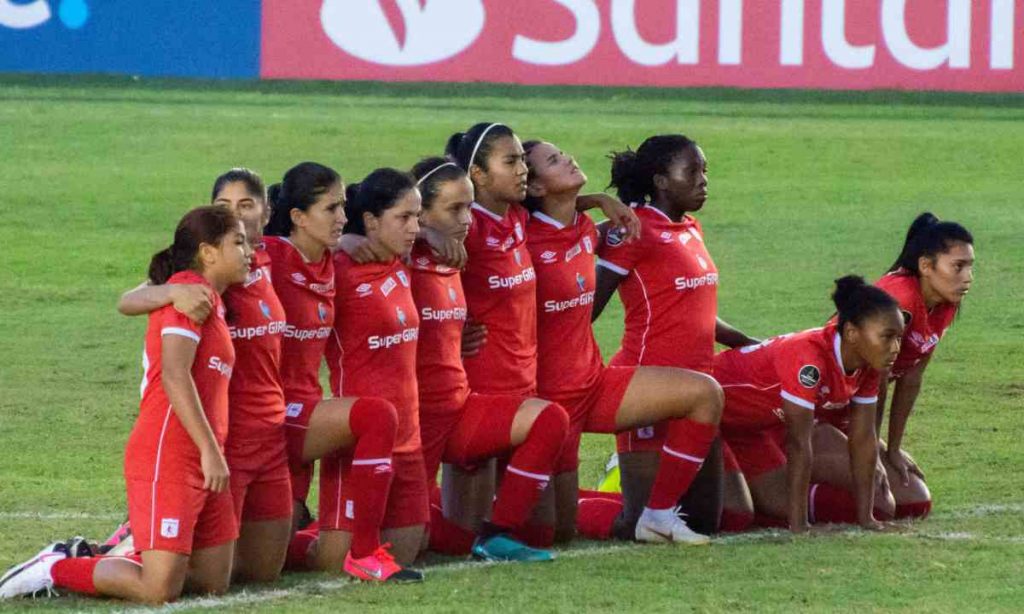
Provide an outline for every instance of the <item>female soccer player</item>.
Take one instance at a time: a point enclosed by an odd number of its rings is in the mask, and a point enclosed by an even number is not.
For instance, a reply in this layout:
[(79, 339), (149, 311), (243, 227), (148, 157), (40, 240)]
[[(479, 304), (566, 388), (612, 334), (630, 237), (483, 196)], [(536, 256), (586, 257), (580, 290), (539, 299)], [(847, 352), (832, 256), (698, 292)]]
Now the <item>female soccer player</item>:
[[(334, 339), (328, 346), (327, 357), (333, 394), (353, 396), (379, 394), (392, 403), (397, 411), (397, 433), (392, 449), (385, 452), (391, 463), (379, 466), (372, 474), (378, 504), (385, 507), (381, 527), (395, 557), (403, 566), (412, 562), (418, 553), (428, 518), (427, 490), (419, 434), (416, 365), (419, 320), (410, 289), (410, 273), (399, 257), (409, 252), (417, 234), (420, 199), (412, 177), (395, 169), (376, 169), (360, 183), (348, 186), (345, 232), (364, 236), (378, 250), (391, 256), (384, 262), (358, 263), (342, 250), (334, 255), (336, 281)], [(355, 495), (350, 477), (369, 461), (340, 457), (335, 464), (321, 463), (321, 497), (337, 498), (339, 529), (350, 532), (351, 525), (346, 511)]]
[[(906, 426), (921, 388), (924, 372), (936, 346), (954, 320), (961, 302), (972, 284), (974, 259), (973, 238), (969, 231), (955, 222), (941, 221), (930, 213), (923, 213), (916, 218), (909, 228), (902, 251), (890, 270), (875, 285), (889, 293), (899, 302), (906, 326), (899, 356), (891, 369), (882, 372), (875, 429), (881, 430), (889, 381), (895, 381), (890, 407), (887, 445), (882, 447), (881, 457), (896, 504), (895, 513), (896, 518), (925, 517), (931, 509), (931, 495), (925, 483), (923, 473), (901, 446)], [(844, 420), (830, 420), (845, 431)]]
[[(525, 244), (528, 213), (520, 204), (526, 196), (527, 168), (522, 144), (510, 127), (499, 123), (480, 123), (449, 138), (444, 152), (468, 174), (475, 190), (475, 200), (471, 206), (472, 222), (465, 243), (468, 259), (462, 278), (471, 326), (483, 326), (487, 331), (486, 343), (474, 354), (465, 358), (464, 363), (471, 389), (482, 394), (501, 394), (529, 397), (536, 395), (536, 363), (537, 357), (535, 268)], [(576, 205), (582, 209), (599, 206), (614, 223), (624, 226), (627, 238), (638, 230), (634, 215), (624, 206), (609, 199), (581, 199)], [(493, 486), (487, 479), (487, 472), (479, 472), (475, 477), (456, 477), (457, 491), (474, 493), (470, 498), (489, 508)], [(554, 528), (550, 521), (525, 526), (520, 532), (531, 545), (549, 545), (554, 540)], [(453, 519), (463, 527), (476, 529), (485, 510), (467, 505), (453, 510)]]
[[(407, 581), (417, 579), (420, 574), (403, 570), (380, 543), (380, 526), (384, 515), (397, 422), (394, 405), (382, 399), (370, 397), (324, 399), (319, 380), (319, 369), (334, 322), (335, 279), (331, 250), (337, 243), (345, 221), (343, 183), (333, 168), (305, 161), (286, 172), (280, 185), (271, 189), (272, 211), (265, 232), (265, 245), (271, 260), (271, 280), (283, 306), (287, 322), (282, 345), (281, 377), (286, 401), (286, 430), (294, 500), (302, 508), (308, 492), (313, 460), (323, 459), (328, 471), (321, 470), (320, 531), (297, 532), (289, 548), (288, 565), (301, 568), (310, 563), (319, 570), (331, 571), (340, 569), (359, 579), (375, 581)], [(343, 511), (339, 497), (324, 495), (338, 490), (332, 467), (340, 461), (339, 452), (352, 459), (354, 467), (347, 479), (348, 503)]]
[[(681, 368), (711, 374), (715, 342), (734, 348), (757, 342), (718, 318), (717, 296), (718, 272), (706, 246), (700, 224), (691, 214), (702, 209), (708, 196), (707, 161), (699, 145), (683, 135), (660, 135), (647, 138), (636, 151), (616, 152), (611, 165), (612, 182), (622, 202), (634, 204), (644, 227), (639, 241), (626, 242), (619, 231), (609, 231), (600, 244), (593, 315), (596, 320), (617, 288), (625, 308), (625, 327), (621, 348), (611, 359), (608, 366), (660, 366)], [(659, 462), (665, 450), (666, 422), (622, 433), (616, 437), (625, 507), (616, 527), (616, 535), (629, 536), (651, 494)], [(726, 490), (738, 488), (727, 483)]]
[[(833, 485), (854, 492), (856, 520), (864, 528), (879, 528), (872, 512), (875, 506), (877, 449), (874, 420), (880, 370), (891, 368), (898, 356), (904, 325), (896, 300), (881, 289), (865, 284), (861, 277), (849, 276), (837, 280), (833, 297), (839, 319), (825, 327), (769, 339), (759, 345), (726, 351), (715, 357), (714, 374), (727, 395), (721, 424), (723, 435), (748, 482), (757, 512), (786, 520), (792, 532), (805, 531), (815, 517), (807, 502), (815, 500), (810, 488), (813, 458), (812, 435), (816, 411), (838, 411), (850, 406), (851, 419), (848, 443), (850, 483)], [(784, 428), (785, 449), (780, 445), (779, 428)]]
[[(246, 168), (234, 168), (216, 178), (211, 197), (213, 204), (231, 210), (243, 223), (253, 251), (252, 266), (244, 283), (230, 286), (223, 295), (227, 321), (236, 356), (229, 392), (229, 425), (225, 454), (231, 474), (231, 490), (239, 529), (233, 578), (234, 582), (269, 582), (277, 579), (283, 565), (291, 534), (292, 503), (284, 427), (285, 403), (279, 375), (281, 339), (285, 328), (284, 311), (270, 281), (269, 260), (263, 246), (262, 229), (269, 215), (264, 184), (259, 175)], [(197, 322), (205, 320), (205, 299), (209, 298), (203, 285), (166, 284), (157, 286), (145, 285), (124, 295), (117, 308), (127, 316), (148, 313), (174, 302), (172, 294), (176, 289), (188, 298), (190, 289), (201, 299), (196, 305), (200, 312), (186, 311)]]
[(645, 366), (605, 367), (590, 323), (595, 292), (594, 256), (599, 235), (589, 216), (576, 212), (576, 198), (587, 180), (573, 159), (548, 142), (532, 141), (524, 144), (530, 171), (526, 207), (530, 209), (527, 246), (537, 271), (538, 341), (538, 386), (541, 396), (558, 401), (569, 410), (573, 426), (556, 471), (570, 478), (555, 484), (568, 487), (557, 495), (560, 527), (574, 528), (576, 519), (578, 449), (582, 432), (615, 433), (667, 420), (667, 434), (653, 488), (634, 532), (639, 541), (707, 543), (708, 537), (692, 531), (672, 509), (691, 484), (716, 435), (723, 394), (712, 378), (704, 374), (669, 367)]
[[(446, 518), (434, 516), (431, 526), (432, 546), (442, 551), (457, 552), (470, 548), (475, 557), (486, 560), (542, 561), (554, 558), (549, 551), (529, 548), (511, 535), (524, 523), (548, 481), (564, 441), (568, 420), (564, 408), (549, 401), (516, 395), (490, 395), (471, 393), (460, 351), (467, 314), (466, 301), (458, 270), (452, 267), (424, 241), (416, 241), (411, 257), (413, 296), (420, 315), (420, 339), (416, 365), (419, 384), (420, 424), (428, 485), (434, 486), (441, 461), (464, 466), (512, 452), (507, 471), (495, 500), (491, 520), (483, 523), (473, 542), (458, 539), (462, 532), (452, 528)], [(474, 190), (464, 169), (444, 158), (427, 158), (412, 168), (423, 201), (420, 223), (445, 238), (461, 242), (469, 234)], [(461, 548), (451, 542), (463, 541)]]
[(235, 357), (220, 295), (229, 285), (243, 282), (248, 274), (251, 254), (242, 224), (232, 212), (220, 207), (202, 207), (188, 212), (178, 224), (172, 246), (153, 256), (148, 275), (152, 284), (187, 283), (207, 285), (213, 292), (213, 312), (200, 326), (168, 305), (150, 314), (143, 364), (145, 370), (140, 413), (126, 446), (125, 463), (129, 517), (141, 559), (121, 557), (66, 558), (66, 552), (50, 547), (28, 562), (9, 571), (0, 582), (0, 597), (27, 595), (56, 586), (82, 594), (111, 596), (139, 602), (162, 603), (176, 599), (186, 587), (192, 592), (222, 593), (228, 590), (237, 531), (229, 488), (229, 470), (222, 451), (228, 427), (228, 388)]

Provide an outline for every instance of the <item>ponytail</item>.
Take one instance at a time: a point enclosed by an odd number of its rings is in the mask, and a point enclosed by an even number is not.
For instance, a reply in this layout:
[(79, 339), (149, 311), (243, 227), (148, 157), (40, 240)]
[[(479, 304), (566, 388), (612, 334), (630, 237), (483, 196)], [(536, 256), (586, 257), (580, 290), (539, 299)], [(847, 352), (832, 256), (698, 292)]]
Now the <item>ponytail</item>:
[(609, 156), (611, 162), (611, 181), (607, 187), (616, 188), (618, 199), (625, 204), (642, 203), (653, 199), (655, 195), (654, 175), (667, 174), (668, 168), (677, 157), (689, 149), (696, 146), (696, 142), (681, 134), (655, 135), (645, 140), (635, 152), (629, 148), (619, 152), (612, 152)]
[(832, 296), (838, 315), (838, 330), (842, 331), (846, 323), (850, 323), (859, 327), (864, 321), (877, 313), (898, 308), (898, 302), (890, 295), (880, 288), (866, 283), (863, 277), (856, 275), (849, 275), (835, 280), (836, 288)]
[(915, 276), (920, 276), (919, 261), (921, 257), (933, 258), (939, 254), (944, 253), (950, 249), (954, 243), (961, 242), (973, 245), (973, 237), (969, 231), (958, 223), (946, 221), (940, 221), (933, 213), (926, 212), (919, 215), (913, 222), (908, 230), (903, 247), (899, 256), (890, 268), (888, 272), (904, 271)]
[(182, 217), (175, 231), (173, 245), (153, 255), (150, 262), (148, 273), (149, 281), (155, 285), (165, 284), (171, 276), (181, 271), (198, 268), (199, 264), (197, 260), (198, 252), (202, 244), (219, 245), (227, 233), (232, 229), (238, 227), (239, 219), (227, 208), (215, 206), (205, 206), (191, 210)]
[(515, 135), (511, 128), (501, 123), (493, 123), (484, 122), (473, 125), (467, 132), (458, 132), (449, 137), (445, 147), (445, 155), (453, 160), (464, 170), (468, 172), (474, 164), (486, 169), (494, 141), (503, 137), (514, 137)]
[(295, 208), (306, 212), (319, 197), (341, 181), (340, 175), (332, 168), (313, 162), (303, 162), (288, 170), (279, 184), (273, 184), (268, 192), (268, 199), (271, 203), (271, 215), (263, 233), (269, 236), (287, 236), (291, 234), (293, 227), (291, 212)]

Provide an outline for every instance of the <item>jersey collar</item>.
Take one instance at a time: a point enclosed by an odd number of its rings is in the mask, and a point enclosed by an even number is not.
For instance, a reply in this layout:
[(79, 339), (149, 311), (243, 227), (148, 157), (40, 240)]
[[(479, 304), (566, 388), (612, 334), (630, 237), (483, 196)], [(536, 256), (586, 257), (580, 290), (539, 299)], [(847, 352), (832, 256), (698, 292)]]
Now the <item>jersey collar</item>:
[[(566, 226), (557, 220), (539, 211), (531, 212), (531, 217), (541, 222), (549, 225), (558, 230), (562, 230), (566, 228)], [(573, 224), (575, 225), (577, 219), (578, 213), (574, 213)]]
[(504, 219), (503, 217), (496, 214), (475, 202), (472, 202), (471, 208), (484, 214), (494, 220), (501, 223)]
[(301, 251), (286, 237), (281, 236), (279, 239), (284, 242), (291, 246), (305, 264), (311, 264), (311, 261), (307, 259)]
[(664, 218), (667, 222), (672, 223), (676, 223), (669, 216), (659, 209), (649, 204), (645, 204), (644, 208), (648, 209)]

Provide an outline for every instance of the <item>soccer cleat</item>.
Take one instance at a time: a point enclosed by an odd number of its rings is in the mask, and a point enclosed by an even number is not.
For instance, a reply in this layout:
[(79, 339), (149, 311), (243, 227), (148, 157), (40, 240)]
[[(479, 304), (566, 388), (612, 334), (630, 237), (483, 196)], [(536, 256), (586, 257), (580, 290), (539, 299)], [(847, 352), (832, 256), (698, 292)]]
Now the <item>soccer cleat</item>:
[(134, 553), (134, 543), (130, 525), (128, 521), (124, 521), (115, 531), (98, 549), (100, 554), (115, 556), (129, 555)]
[(48, 596), (58, 595), (53, 588), (53, 582), (50, 571), (54, 564), (59, 561), (67, 558), (67, 545), (61, 542), (55, 542), (42, 550), (33, 558), (8, 570), (0, 579), (0, 599), (4, 599), (22, 596), (34, 596), (38, 593), (45, 590)]
[(478, 536), (471, 549), (473, 557), (479, 560), (486, 561), (542, 562), (555, 560), (554, 553), (548, 550), (532, 548), (517, 540), (507, 535), (501, 534), (496, 534), (486, 538)]
[(645, 508), (635, 528), (635, 539), (640, 542), (653, 543), (680, 543), (690, 545), (704, 545), (710, 543), (710, 538), (691, 529), (679, 515), (679, 507), (666, 510), (653, 510)]
[(64, 543), (65, 548), (68, 558), (72, 558), (93, 557), (97, 550), (92, 543), (88, 542), (83, 536), (75, 536)]
[(620, 473), (618, 458), (617, 453), (612, 453), (605, 467), (605, 472), (598, 484), (596, 490), (603, 492), (609, 492), (616, 493), (621, 492)]
[(404, 568), (396, 563), (388, 551), (391, 544), (386, 542), (370, 555), (362, 558), (356, 559), (352, 557), (351, 550), (346, 556), (343, 567), (343, 571), (356, 579), (373, 582), (383, 582), (402, 583), (421, 582), (424, 578), (423, 573), (417, 570)]

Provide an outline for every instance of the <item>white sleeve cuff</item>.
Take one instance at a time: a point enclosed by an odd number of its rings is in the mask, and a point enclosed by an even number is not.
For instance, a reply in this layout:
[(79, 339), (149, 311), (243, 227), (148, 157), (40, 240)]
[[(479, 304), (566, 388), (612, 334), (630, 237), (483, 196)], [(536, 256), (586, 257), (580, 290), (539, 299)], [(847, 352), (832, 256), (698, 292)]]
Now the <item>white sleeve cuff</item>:
[(878, 396), (868, 397), (861, 397), (855, 396), (850, 400), (854, 403), (859, 404), (875, 404), (878, 400)]
[(626, 276), (631, 272), (617, 265), (602, 259), (598, 258), (597, 262), (597, 266), (603, 267), (616, 273), (620, 275)]
[(815, 404), (811, 402), (791, 394), (785, 391), (781, 391), (781, 397), (785, 400), (804, 408), (813, 411), (815, 408)]
[(194, 332), (185, 328), (175, 327), (166, 327), (161, 330), (161, 336), (170, 335), (176, 335), (185, 337), (191, 339), (197, 343), (200, 343), (200, 336)]

